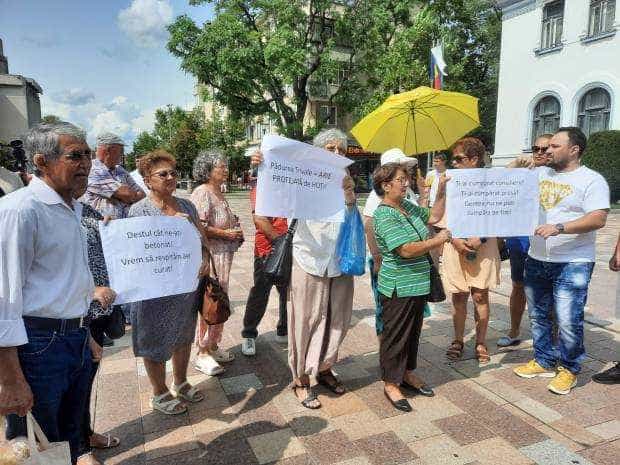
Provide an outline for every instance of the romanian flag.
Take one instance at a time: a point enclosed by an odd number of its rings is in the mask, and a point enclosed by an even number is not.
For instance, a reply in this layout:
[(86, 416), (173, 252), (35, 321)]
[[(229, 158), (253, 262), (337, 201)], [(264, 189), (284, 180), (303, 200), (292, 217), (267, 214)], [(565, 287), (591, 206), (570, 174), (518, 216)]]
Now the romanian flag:
[(441, 90), (443, 87), (443, 77), (447, 76), (446, 69), (446, 64), (443, 58), (443, 48), (441, 43), (431, 49), (430, 60), (430, 69), (429, 71), (431, 83), (431, 87), (435, 89)]

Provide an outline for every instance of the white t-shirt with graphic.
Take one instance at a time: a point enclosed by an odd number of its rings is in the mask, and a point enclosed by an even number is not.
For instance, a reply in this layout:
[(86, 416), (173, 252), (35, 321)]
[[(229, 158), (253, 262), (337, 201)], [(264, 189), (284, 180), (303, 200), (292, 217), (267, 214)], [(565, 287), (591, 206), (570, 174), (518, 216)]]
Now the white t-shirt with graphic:
[[(369, 217), (373, 217), (375, 211), (383, 200), (378, 196), (374, 190), (372, 190), (368, 197), (363, 211), (363, 215)], [(417, 196), (412, 189), (407, 188), (405, 199), (417, 206), (418, 207)]]
[[(559, 173), (548, 167), (537, 168), (539, 175), (539, 194), (540, 198), (539, 219), (539, 225), (565, 223), (578, 219), (593, 211), (610, 208), (610, 192), (608, 184), (602, 175), (584, 166), (583, 166), (573, 171), (564, 173)], [(539, 236), (530, 237), (530, 243), (529, 256), (540, 261), (559, 263), (574, 262), (595, 262), (595, 246), (596, 232), (592, 231), (584, 234), (561, 234), (551, 237), (546, 240)]]

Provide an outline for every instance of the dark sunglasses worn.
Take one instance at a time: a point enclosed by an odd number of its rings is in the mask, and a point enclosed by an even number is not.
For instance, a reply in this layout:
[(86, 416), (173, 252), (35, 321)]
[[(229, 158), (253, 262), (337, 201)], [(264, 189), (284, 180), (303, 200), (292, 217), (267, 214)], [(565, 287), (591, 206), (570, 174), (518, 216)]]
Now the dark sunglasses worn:
[(548, 146), (532, 146), (532, 152), (535, 153), (546, 153), (547, 149), (548, 151)]

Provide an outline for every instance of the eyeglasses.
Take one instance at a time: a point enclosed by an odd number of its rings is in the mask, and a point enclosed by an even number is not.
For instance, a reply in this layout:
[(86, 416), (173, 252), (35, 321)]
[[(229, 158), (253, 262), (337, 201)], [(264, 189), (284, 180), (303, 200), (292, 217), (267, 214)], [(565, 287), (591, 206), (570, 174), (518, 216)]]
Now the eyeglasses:
[(397, 182), (401, 184), (402, 185), (406, 185), (409, 181), (407, 178), (403, 177), (399, 177), (392, 180), (392, 182)]
[(165, 171), (160, 171), (152, 173), (151, 172), (151, 176), (157, 176), (162, 179), (166, 179), (169, 177), (173, 178), (177, 178), (178, 174), (179, 173), (175, 170), (163, 170)]
[(347, 152), (346, 151), (342, 146), (336, 145), (329, 144), (324, 147), (325, 149), (334, 153), (341, 154), (341, 155)]
[(63, 154), (64, 158), (69, 161), (75, 163), (79, 163), (83, 161), (90, 160), (91, 158), (91, 153), (93, 153), (89, 150), (84, 150), (86, 151), (74, 151), (67, 153)]
[(546, 153), (547, 149), (548, 151), (548, 146), (545, 147), (541, 146), (532, 146), (532, 152), (535, 153)]
[(459, 163), (466, 159), (470, 158), (469, 157), (462, 155), (455, 155), (457, 156), (453, 156), (452, 160), (455, 162)]

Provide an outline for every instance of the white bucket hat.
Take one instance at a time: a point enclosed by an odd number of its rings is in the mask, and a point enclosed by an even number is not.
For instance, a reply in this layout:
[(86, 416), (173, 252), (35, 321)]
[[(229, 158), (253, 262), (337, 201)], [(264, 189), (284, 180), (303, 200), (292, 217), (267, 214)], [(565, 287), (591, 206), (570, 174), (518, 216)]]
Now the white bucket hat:
[(389, 163), (410, 163), (415, 166), (418, 162), (416, 157), (410, 157), (406, 156), (402, 150), (398, 148), (393, 148), (384, 152), (381, 156), (380, 162), (382, 166)]

